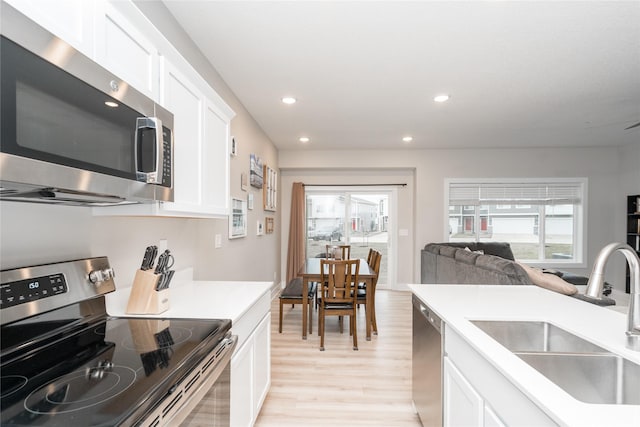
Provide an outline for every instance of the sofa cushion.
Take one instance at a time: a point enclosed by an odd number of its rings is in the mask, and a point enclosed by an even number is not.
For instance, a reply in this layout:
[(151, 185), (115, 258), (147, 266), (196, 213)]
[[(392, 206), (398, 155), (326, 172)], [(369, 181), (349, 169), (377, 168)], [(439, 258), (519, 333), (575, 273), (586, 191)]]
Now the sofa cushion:
[(468, 248), (472, 251), (482, 251), (486, 254), (498, 256), (505, 259), (511, 260), (515, 260), (514, 256), (509, 243), (507, 242), (445, 242), (441, 243), (432, 243), (425, 246), (425, 250), (433, 250), (434, 245), (441, 248), (447, 246), (457, 248)]
[(432, 243), (425, 245), (424, 251), (438, 255), (440, 252), (440, 245), (438, 244)]
[(531, 280), (535, 285), (560, 293), (567, 295), (572, 295), (578, 292), (576, 286), (566, 281), (554, 274), (549, 273), (545, 273), (541, 270), (518, 262), (517, 264), (521, 266), (529, 276)]
[(496, 278), (499, 280), (497, 284), (507, 284), (511, 285), (520, 284), (530, 284), (532, 283), (529, 277), (523, 269), (516, 262), (492, 255), (486, 255), (482, 256), (479, 256), (476, 261), (476, 266), (480, 268), (494, 273)]
[(514, 256), (509, 243), (505, 242), (479, 242), (476, 246), (476, 250), (483, 250), (485, 254), (493, 255), (509, 260), (515, 260)]
[(455, 252), (454, 257), (459, 262), (471, 265), (473, 265), (476, 263), (476, 259), (481, 255), (479, 253), (473, 252), (469, 250), (459, 250)]
[(444, 246), (444, 245), (440, 247), (440, 250), (439, 255), (451, 258), (455, 258), (455, 254), (459, 249), (456, 247), (448, 246)]

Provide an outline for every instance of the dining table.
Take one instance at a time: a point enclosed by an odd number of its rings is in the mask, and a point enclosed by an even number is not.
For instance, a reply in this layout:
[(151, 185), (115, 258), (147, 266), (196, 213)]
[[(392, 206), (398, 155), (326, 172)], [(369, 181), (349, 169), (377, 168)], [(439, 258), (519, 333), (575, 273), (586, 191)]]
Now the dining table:
[[(377, 275), (366, 259), (359, 259), (359, 264), (358, 281), (365, 284), (367, 288), (366, 297), (366, 340), (370, 342), (372, 327), (372, 315), (375, 305), (375, 287)], [(322, 275), (320, 269), (320, 263), (323, 258), (307, 258), (298, 271), (298, 277), (302, 277), (302, 295), (308, 295), (309, 283), (315, 282), (319, 283), (322, 279)], [(307, 340), (307, 316), (302, 315), (302, 338)], [(302, 312), (307, 313), (308, 298), (302, 298)]]

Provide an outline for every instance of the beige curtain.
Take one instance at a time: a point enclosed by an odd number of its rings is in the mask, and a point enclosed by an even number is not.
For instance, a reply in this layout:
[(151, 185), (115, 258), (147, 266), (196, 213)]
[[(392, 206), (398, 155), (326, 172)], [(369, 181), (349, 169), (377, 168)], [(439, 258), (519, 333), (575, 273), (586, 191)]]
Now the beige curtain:
[(305, 199), (304, 184), (298, 182), (293, 183), (292, 194), (290, 223), (287, 262), (287, 283), (297, 276), (299, 270), (305, 261)]

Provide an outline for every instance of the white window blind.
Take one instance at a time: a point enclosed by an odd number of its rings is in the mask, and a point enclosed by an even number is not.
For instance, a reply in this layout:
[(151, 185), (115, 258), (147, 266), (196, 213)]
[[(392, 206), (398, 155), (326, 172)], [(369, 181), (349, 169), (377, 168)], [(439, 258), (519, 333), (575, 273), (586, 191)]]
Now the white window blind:
[(480, 182), (451, 182), (449, 186), (449, 205), (490, 205), (525, 204), (529, 205), (580, 204), (582, 200), (583, 188), (582, 182), (541, 183), (535, 182), (518, 182), (502, 183)]

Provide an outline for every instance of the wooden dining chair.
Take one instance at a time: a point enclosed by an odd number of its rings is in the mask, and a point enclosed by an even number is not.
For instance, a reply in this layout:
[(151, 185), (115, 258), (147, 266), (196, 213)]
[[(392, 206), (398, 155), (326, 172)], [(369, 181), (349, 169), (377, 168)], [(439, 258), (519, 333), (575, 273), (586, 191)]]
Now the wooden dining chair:
[[(357, 298), (357, 306), (364, 305), (366, 310), (371, 313), (371, 320), (372, 330), (374, 334), (378, 335), (375, 305), (375, 295), (382, 257), (382, 254), (378, 251), (374, 249), (369, 264), (370, 269), (374, 272), (376, 276), (373, 280), (371, 286), (363, 282), (359, 284)], [(367, 292), (371, 292), (371, 302), (370, 307), (367, 306)]]
[(350, 320), (350, 333), (353, 338), (353, 349), (358, 351), (357, 342), (356, 313), (358, 277), (359, 273), (359, 260), (323, 260), (320, 261), (321, 273), (320, 292), (318, 322), (318, 331), (321, 338), (320, 345), (320, 350), (324, 352), (325, 320), (326, 316), (349, 316)]
[(350, 259), (351, 245), (336, 245), (326, 244), (326, 259), (339, 259), (346, 260)]
[[(292, 304), (292, 307), (298, 304), (303, 304), (302, 295), (302, 278), (293, 278), (282, 291), (279, 298), (279, 333), (282, 333), (283, 307), (286, 304)], [(312, 324), (313, 300), (316, 293), (316, 285), (311, 282), (308, 286), (308, 292), (307, 296), (308, 300), (308, 317), (309, 333), (312, 334)], [(307, 314), (302, 313), (303, 316)]]
[(369, 250), (367, 258), (367, 263), (370, 265), (372, 265), (372, 258), (375, 251), (373, 248), (369, 248)]

